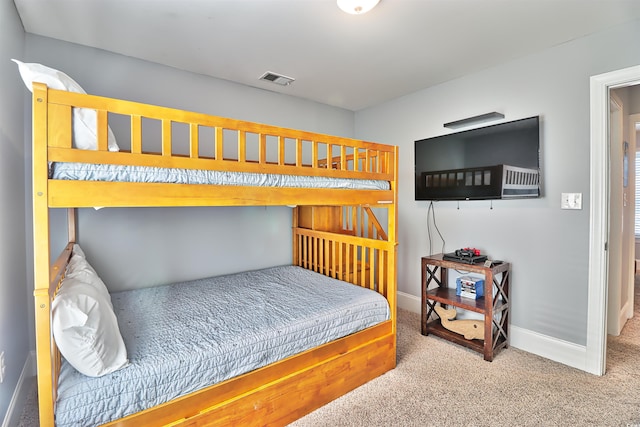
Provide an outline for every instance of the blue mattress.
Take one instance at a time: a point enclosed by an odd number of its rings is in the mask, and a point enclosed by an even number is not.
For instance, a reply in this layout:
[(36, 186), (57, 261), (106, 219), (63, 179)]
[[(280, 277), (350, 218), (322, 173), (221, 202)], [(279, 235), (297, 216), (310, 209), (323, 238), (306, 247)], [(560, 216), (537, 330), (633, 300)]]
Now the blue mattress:
[(309, 188), (350, 189), (387, 190), (391, 187), (388, 181), (342, 178), (334, 178), (315, 176), (303, 176), (222, 171), (196, 170), (139, 166), (131, 166), (100, 164), (74, 163), (54, 163), (51, 168), (51, 178), (65, 180), (109, 181), (128, 182), (199, 184), (275, 187)]
[(373, 291), (353, 285), (295, 266), (281, 266), (267, 269), (112, 294), (112, 302), (127, 349), (130, 365), (111, 374), (96, 378), (84, 376), (63, 360), (59, 381), (56, 415), (56, 426), (92, 426), (111, 421), (171, 400), (175, 398), (261, 367), (382, 322), (390, 317), (389, 307), (385, 298)]

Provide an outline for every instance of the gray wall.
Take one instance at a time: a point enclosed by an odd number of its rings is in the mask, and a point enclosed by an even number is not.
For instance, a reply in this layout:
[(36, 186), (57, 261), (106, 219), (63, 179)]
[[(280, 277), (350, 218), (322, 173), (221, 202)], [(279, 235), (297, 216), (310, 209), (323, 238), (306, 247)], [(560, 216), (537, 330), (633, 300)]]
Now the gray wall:
[(0, 386), (0, 421), (3, 420), (29, 351), (29, 329), (28, 304), (32, 301), (26, 281), (25, 218), (25, 155), (23, 100), (23, 87), (19, 76), (15, 71), (15, 64), (8, 59), (21, 56), (24, 49), (24, 33), (13, 2), (9, 0), (0, 0), (0, 207), (0, 352), (5, 351), (6, 369), (6, 378)]
[[(537, 115), (541, 115), (541, 162), (544, 198), (532, 200), (442, 202), (435, 203), (437, 224), (446, 241), (445, 252), (466, 246), (479, 247), (491, 257), (512, 262), (512, 325), (581, 345), (586, 345), (589, 232), (589, 151), (590, 147), (589, 76), (640, 64), (640, 52), (635, 41), (640, 40), (640, 26), (638, 21), (595, 35), (573, 41), (527, 57), (403, 97), (356, 113), (356, 135), (360, 138), (400, 145), (399, 228), (399, 291), (418, 297), (420, 293), (420, 258), (428, 253), (427, 220), (428, 202), (415, 202), (413, 192), (413, 141), (446, 133), (443, 123), (493, 111), (504, 112), (506, 121)], [(560, 195), (564, 192), (583, 193), (583, 210), (560, 210)], [(439, 253), (442, 242), (437, 241), (435, 247)]]
[(629, 114), (635, 114), (640, 113), (640, 85), (630, 87), (629, 94)]

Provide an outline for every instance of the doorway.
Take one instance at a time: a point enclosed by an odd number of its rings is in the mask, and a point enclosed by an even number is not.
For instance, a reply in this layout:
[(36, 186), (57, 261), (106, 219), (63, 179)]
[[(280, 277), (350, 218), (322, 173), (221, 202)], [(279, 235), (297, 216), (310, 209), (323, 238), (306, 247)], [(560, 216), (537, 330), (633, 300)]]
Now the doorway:
[(609, 178), (609, 129), (608, 125), (610, 100), (609, 91), (613, 89), (640, 84), (640, 65), (591, 77), (590, 83), (591, 141), (590, 155), (591, 159), (590, 190), (590, 218), (587, 331), (587, 342), (585, 354), (585, 370), (597, 375), (604, 375), (606, 367), (607, 309), (608, 275), (609, 265), (608, 254), (609, 220), (614, 215), (621, 215), (620, 209), (610, 203)]

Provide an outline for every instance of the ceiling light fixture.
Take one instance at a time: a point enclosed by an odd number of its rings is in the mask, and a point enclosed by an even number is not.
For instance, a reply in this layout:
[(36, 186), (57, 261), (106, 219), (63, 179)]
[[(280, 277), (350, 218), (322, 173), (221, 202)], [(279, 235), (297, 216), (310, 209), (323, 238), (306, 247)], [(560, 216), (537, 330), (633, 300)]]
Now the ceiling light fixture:
[(380, 0), (337, 0), (337, 4), (340, 9), (347, 13), (359, 15), (367, 12), (374, 8), (378, 4)]

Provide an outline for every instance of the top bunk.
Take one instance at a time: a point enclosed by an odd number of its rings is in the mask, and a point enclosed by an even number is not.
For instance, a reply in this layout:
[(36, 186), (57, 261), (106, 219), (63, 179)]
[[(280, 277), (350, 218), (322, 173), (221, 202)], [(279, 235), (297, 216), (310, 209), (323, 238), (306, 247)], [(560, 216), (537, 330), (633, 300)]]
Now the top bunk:
[[(355, 205), (382, 206), (395, 205), (397, 198), (397, 147), (388, 145), (244, 121), (122, 100), (52, 89), (41, 83), (33, 83), (33, 151), (34, 189), (36, 197), (46, 197), (46, 206), (63, 208), (80, 207), (205, 206), (282, 205)], [(117, 141), (111, 127), (119, 131)]]

